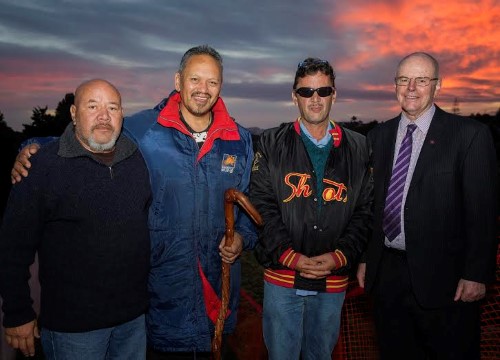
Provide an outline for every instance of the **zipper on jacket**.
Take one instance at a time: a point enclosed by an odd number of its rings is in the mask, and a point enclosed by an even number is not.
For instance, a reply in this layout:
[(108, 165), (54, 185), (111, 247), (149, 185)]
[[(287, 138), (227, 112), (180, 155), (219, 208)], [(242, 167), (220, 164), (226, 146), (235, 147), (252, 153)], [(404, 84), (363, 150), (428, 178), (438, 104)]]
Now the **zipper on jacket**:
[(110, 177), (112, 180), (114, 176), (112, 167), (110, 166), (109, 165)]

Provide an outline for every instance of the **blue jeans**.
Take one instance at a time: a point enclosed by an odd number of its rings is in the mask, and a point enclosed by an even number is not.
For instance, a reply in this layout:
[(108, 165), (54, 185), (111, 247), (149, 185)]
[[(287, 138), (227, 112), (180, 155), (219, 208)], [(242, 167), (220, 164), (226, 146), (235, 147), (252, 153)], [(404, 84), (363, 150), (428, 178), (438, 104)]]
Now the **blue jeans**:
[(141, 315), (136, 319), (114, 327), (78, 333), (57, 332), (42, 328), (41, 335), (42, 346), (47, 360), (109, 360), (113, 359), (128, 360), (144, 360), (146, 357), (146, 341), (145, 316)]
[(340, 318), (345, 292), (339, 293), (329, 293), (319, 292), (315, 295), (304, 296), (296, 295), (296, 289), (281, 287), (265, 282), (264, 286), (263, 315), (263, 333), (270, 360), (298, 359), (302, 353), (302, 360), (312, 360), (331, 359), (331, 355), (338, 339), (340, 327)]

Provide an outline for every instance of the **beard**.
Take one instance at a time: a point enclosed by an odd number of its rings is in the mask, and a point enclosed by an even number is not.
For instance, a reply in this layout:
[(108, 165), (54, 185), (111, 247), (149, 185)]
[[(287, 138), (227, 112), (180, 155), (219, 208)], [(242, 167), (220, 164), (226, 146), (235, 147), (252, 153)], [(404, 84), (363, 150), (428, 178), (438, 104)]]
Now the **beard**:
[[(74, 133), (79, 142), (83, 145), (83, 147), (92, 152), (96, 152), (96, 153), (109, 151), (113, 149), (119, 136), (121, 132), (121, 125), (118, 131), (113, 126), (109, 125), (98, 125), (91, 128), (89, 136), (84, 136), (85, 132), (76, 125), (74, 129)], [(95, 136), (94, 132), (98, 127), (101, 128), (105, 127), (107, 129), (111, 131), (111, 135), (100, 140)]]
[(118, 139), (118, 134), (113, 134), (111, 138), (108, 142), (104, 143), (100, 143), (96, 142), (93, 138), (93, 136), (90, 136), (88, 140), (88, 144), (91, 150), (97, 152), (102, 152), (112, 150), (116, 143), (117, 137)]
[[(116, 143), (117, 139), (119, 135), (119, 132), (116, 132), (114, 128), (110, 125), (98, 125), (93, 128), (92, 127), (91, 133), (88, 139), (87, 140), (89, 146), (92, 151), (97, 152), (102, 152), (112, 150)], [(103, 127), (107, 128), (112, 131), (112, 134), (110, 140), (104, 143), (96, 141), (93, 132), (97, 127)]]
[[(196, 116), (202, 116), (210, 112), (214, 104), (212, 97), (209, 93), (195, 92), (191, 95), (192, 102), (191, 100), (189, 103), (185, 104), (186, 109), (191, 113)], [(198, 104), (195, 100), (194, 102), (193, 98), (199, 95), (203, 95), (207, 97), (207, 100), (205, 104)]]

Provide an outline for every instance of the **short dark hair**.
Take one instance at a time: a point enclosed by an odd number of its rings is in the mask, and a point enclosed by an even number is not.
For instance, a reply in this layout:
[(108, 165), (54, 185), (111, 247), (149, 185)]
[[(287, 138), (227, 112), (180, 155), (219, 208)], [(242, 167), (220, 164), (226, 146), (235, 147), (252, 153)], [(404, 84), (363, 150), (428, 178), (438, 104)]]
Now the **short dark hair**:
[(299, 63), (296, 71), (293, 89), (295, 89), (297, 85), (299, 78), (304, 78), (305, 76), (314, 75), (319, 72), (330, 77), (331, 82), (333, 87), (335, 87), (335, 73), (333, 68), (328, 61), (317, 58), (310, 57)]
[(220, 68), (221, 74), (222, 77), (223, 65), (223, 60), (221, 55), (213, 48), (208, 45), (200, 45), (187, 50), (184, 54), (182, 58), (178, 69), (178, 73), (181, 74), (185, 68), (188, 61), (192, 56), (201, 55), (208, 55), (215, 59)]

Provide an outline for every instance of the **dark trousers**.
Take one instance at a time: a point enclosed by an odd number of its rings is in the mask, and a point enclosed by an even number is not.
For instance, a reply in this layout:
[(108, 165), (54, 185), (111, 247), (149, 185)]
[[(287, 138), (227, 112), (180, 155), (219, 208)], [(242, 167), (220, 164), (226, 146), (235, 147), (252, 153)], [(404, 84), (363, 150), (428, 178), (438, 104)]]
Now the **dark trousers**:
[[(148, 345), (146, 359), (149, 360), (209, 360), (211, 357), (211, 352), (163, 352), (155, 350)], [(235, 357), (230, 348), (230, 346), (228, 346), (227, 335), (224, 334), (222, 337), (221, 350), (221, 359), (234, 359)]]
[(479, 306), (478, 302), (466, 303), (461, 301), (453, 302), (444, 307), (429, 309), (419, 305), (413, 293), (410, 279), (408, 266), (405, 253), (386, 249), (382, 259), (373, 292), (375, 321), (382, 360), (420, 359), (462, 359), (472, 360), (480, 358), (479, 344), (480, 332)]
[(147, 352), (146, 360), (190, 360), (194, 359), (199, 360), (209, 360), (211, 353), (209, 352), (168, 352), (162, 352), (156, 351), (148, 347)]

